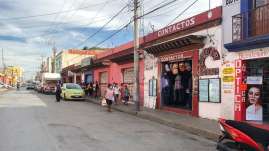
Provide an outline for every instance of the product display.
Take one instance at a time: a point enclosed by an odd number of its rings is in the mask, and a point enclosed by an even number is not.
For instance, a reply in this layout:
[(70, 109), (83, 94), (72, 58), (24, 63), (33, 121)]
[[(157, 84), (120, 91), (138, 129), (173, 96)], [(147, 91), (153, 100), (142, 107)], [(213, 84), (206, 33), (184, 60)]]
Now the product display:
[(167, 62), (163, 64), (161, 81), (162, 93), (162, 100), (163, 104), (167, 106), (178, 107), (182, 107), (190, 109), (192, 108), (192, 72), (191, 63), (192, 63), (189, 59), (188, 61), (184, 61), (176, 62), (171, 63)]

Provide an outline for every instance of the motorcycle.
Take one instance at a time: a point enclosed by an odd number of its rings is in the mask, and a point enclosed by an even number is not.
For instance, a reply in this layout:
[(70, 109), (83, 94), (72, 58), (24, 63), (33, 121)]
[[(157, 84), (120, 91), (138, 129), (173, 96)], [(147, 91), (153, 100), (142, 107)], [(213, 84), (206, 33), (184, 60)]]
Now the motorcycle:
[(217, 150), (224, 151), (269, 151), (269, 131), (264, 129), (253, 126), (245, 122), (236, 121), (232, 120), (219, 119), (219, 124), (222, 134), (219, 138), (217, 144)]

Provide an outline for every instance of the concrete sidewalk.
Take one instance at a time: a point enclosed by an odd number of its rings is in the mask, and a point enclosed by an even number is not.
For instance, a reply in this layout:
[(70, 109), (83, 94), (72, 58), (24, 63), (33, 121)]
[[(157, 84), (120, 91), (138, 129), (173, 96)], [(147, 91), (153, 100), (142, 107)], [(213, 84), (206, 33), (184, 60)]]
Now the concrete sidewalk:
[[(209, 139), (216, 141), (220, 133), (219, 127), (217, 121), (193, 117), (188, 115), (177, 114), (172, 112), (168, 112), (159, 110), (154, 110), (145, 108), (141, 108), (141, 111), (137, 112), (135, 110), (135, 106), (129, 104), (128, 106), (119, 104), (121, 105), (112, 105), (112, 109), (122, 112), (126, 113), (145, 119), (152, 121), (169, 126), (170, 127), (177, 128), (196, 135), (202, 136)], [(87, 101), (100, 105), (100, 100), (99, 100), (89, 97)]]
[(8, 91), (9, 89), (4, 88), (0, 88), (0, 93), (2, 93)]

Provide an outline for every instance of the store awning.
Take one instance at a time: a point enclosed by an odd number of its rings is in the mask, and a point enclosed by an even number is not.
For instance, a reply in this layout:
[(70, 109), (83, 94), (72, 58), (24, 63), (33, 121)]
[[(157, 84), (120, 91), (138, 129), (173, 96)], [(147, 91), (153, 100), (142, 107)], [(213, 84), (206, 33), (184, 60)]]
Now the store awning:
[(155, 44), (152, 45), (144, 48), (144, 50), (148, 52), (149, 53), (155, 54), (158, 53), (169, 50), (181, 48), (187, 46), (189, 46), (195, 44), (204, 44), (203, 41), (205, 38), (205, 36), (195, 35), (191, 35), (183, 37), (182, 37), (170, 40), (165, 41)]

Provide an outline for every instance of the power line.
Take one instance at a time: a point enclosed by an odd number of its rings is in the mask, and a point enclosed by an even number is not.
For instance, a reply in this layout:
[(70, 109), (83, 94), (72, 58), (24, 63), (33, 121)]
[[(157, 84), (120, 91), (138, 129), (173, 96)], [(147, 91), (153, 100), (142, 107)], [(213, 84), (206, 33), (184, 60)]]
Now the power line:
[(107, 22), (100, 28), (98, 29), (100, 30), (98, 30), (92, 34), (86, 39), (77, 46), (78, 48), (80, 46), (94, 36), (106, 27), (106, 25), (107, 25), (112, 21), (126, 8), (127, 8), (128, 5), (126, 5), (118, 12)]
[(139, 19), (154, 12), (160, 9), (173, 3), (179, 0), (173, 0), (171, 1), (166, 3), (148, 12), (138, 17), (138, 19)]
[[(132, 20), (118, 30), (106, 38), (102, 41), (95, 45), (94, 47), (96, 47), (103, 43), (111, 38), (115, 35), (117, 34), (125, 28), (129, 26), (128, 25), (132, 23), (134, 21), (132, 18)], [(141, 18), (154, 12), (160, 9), (173, 3), (174, 2), (178, 1), (176, 0), (172, 0), (174, 1), (171, 1), (160, 6), (142, 15), (137, 17), (137, 18)]]
[[(57, 24), (56, 22), (54, 29), (53, 31), (53, 29), (49, 31), (51, 32), (55, 31), (54, 32), (58, 30), (59, 29), (62, 24), (63, 26), (63, 23), (59, 23)], [(77, 6), (80, 7), (81, 7), (84, 2), (86, 1), (84, 0)], [(74, 11), (71, 15), (71, 19), (74, 15), (74, 14), (79, 10)], [(74, 4), (75, 4), (76, 0), (75, 0), (71, 3), (73, 4), (70, 6), (71, 9)], [(65, 17), (64, 15), (64, 19), (67, 20), (68, 16), (69, 17), (67, 13)], [(52, 36), (49, 38), (47, 38), (51, 40), (53, 36), (54, 35), (49, 34)]]
[(94, 46), (92, 47), (96, 47), (100, 45), (114, 36), (120, 32), (124, 29), (128, 27), (133, 21), (133, 20), (129, 22), (118, 30), (106, 38), (102, 41), (98, 43)]
[(197, 2), (199, 1), (197, 0), (196, 0), (186, 8), (181, 12), (171, 21), (166, 25), (168, 26), (172, 23), (177, 19), (179, 18), (177, 17), (180, 17), (182, 15), (190, 8)]
[(33, 18), (47, 16), (55, 15), (59, 14), (66, 13), (79, 10), (84, 9), (85, 9), (95, 6), (101, 5), (107, 3), (105, 2), (101, 2), (103, 3), (94, 4), (83, 7), (78, 8), (74, 9), (73, 9), (62, 11), (47, 13), (34, 15), (26, 16), (17, 17), (7, 18), (0, 18), (0, 20), (19, 20)]

